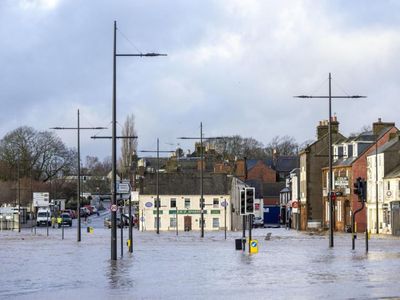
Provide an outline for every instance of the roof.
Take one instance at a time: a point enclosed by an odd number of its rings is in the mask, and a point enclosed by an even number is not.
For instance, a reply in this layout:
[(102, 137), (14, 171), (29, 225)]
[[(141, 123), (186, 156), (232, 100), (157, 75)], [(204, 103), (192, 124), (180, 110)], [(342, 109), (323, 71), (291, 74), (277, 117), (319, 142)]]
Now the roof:
[(259, 199), (262, 198), (279, 198), (280, 192), (286, 185), (286, 183), (284, 182), (264, 183), (263, 185), (259, 180), (246, 180), (246, 184), (250, 186), (255, 188), (255, 197)]
[[(159, 195), (200, 195), (200, 176), (198, 171), (194, 173), (159, 173)], [(222, 173), (214, 173), (204, 172), (203, 177), (203, 195), (226, 195), (230, 193), (232, 178)], [(150, 195), (156, 195), (156, 173), (150, 173), (145, 175), (143, 182), (143, 194)]]
[(255, 159), (251, 159), (246, 161), (247, 169), (248, 171), (252, 169), (259, 161), (262, 161), (266, 166), (270, 167), (276, 171), (279, 172), (289, 172), (294, 169), (298, 167), (298, 163), (299, 161), (298, 156), (278, 156), (275, 160), (271, 157), (261, 160)]
[(395, 178), (399, 178), (400, 176), (400, 165), (398, 166), (393, 170), (387, 174), (384, 178), (386, 179)]

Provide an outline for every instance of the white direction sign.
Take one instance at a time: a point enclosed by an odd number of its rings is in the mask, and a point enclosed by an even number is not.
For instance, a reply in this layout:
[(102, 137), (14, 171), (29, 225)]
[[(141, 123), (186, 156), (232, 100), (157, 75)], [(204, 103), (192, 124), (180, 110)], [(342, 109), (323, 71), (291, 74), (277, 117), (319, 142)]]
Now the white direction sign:
[(117, 182), (117, 193), (120, 194), (129, 194), (131, 192), (131, 188), (130, 183), (125, 181), (126, 182)]

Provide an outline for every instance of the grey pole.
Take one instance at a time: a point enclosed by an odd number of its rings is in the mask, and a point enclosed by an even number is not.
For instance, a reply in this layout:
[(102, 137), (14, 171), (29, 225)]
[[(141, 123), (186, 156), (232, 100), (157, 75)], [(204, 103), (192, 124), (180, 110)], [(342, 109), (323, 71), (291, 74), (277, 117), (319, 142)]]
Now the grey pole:
[(226, 207), (227, 209), (227, 201), (228, 200), (224, 199), (225, 204), (224, 207), (224, 236), (226, 241), (227, 235), (227, 224), (226, 220), (227, 214)]
[(132, 245), (133, 236), (132, 229), (133, 231), (132, 216), (132, 207), (131, 196), (129, 196), (129, 252), (132, 253), (133, 251), (133, 243)]
[(331, 112), (331, 101), (332, 97), (331, 92), (331, 73), (329, 73), (329, 117), (328, 138), (328, 145), (329, 149), (328, 149), (329, 171), (329, 184), (328, 188), (329, 206), (329, 220), (330, 224), (329, 237), (329, 245), (330, 247), (334, 247), (334, 223), (335, 225), (334, 218), (334, 207), (331, 194), (332, 190), (332, 132), (331, 123), (332, 119)]
[(200, 191), (201, 197), (200, 197), (201, 217), (201, 236), (203, 239), (204, 235), (204, 209), (205, 205), (203, 195), (204, 191), (203, 190), (203, 161), (204, 157), (203, 150), (203, 138), (202, 125), (202, 121), (200, 124), (200, 149), (201, 153), (200, 172)]
[(77, 147), (78, 153), (77, 170), (78, 174), (77, 183), (77, 212), (78, 216), (77, 237), (77, 242), (81, 242), (81, 218), (80, 213), (81, 203), (80, 196), (81, 194), (80, 189), (81, 191), (80, 182), (81, 181), (80, 174), (80, 117), (79, 110), (78, 108), (77, 115)]
[[(113, 90), (112, 113), (112, 200), (112, 205), (117, 205), (116, 196), (116, 56), (116, 37), (117, 23), (118, 22), (114, 21), (114, 32), (113, 55)], [(111, 211), (111, 260), (117, 260), (117, 236), (116, 215), (116, 211)]]
[(376, 234), (379, 234), (379, 215), (378, 208), (379, 210), (378, 203), (378, 137), (376, 132), (375, 137), (375, 188), (376, 206)]
[(338, 99), (343, 99), (348, 98), (352, 99), (367, 98), (364, 96), (355, 95), (353, 96), (332, 96), (331, 91), (331, 73), (329, 73), (329, 96), (309, 96), (303, 95), (294, 97), (299, 98), (307, 99), (314, 98), (329, 99), (329, 111), (328, 144), (328, 152), (329, 168), (328, 189), (329, 211), (329, 240), (329, 246), (332, 247), (334, 246), (334, 214), (332, 196), (331, 191), (332, 193), (332, 145), (331, 122), (331, 102), (333, 98)]
[(21, 214), (20, 205), (21, 207), (20, 200), (20, 158), (21, 160), (20, 155), (19, 153), (18, 160), (18, 167), (17, 165), (18, 172), (17, 170), (18, 176), (18, 231), (20, 234), (21, 230)]
[(156, 180), (156, 195), (157, 193), (156, 200), (156, 209), (157, 215), (156, 213), (157, 218), (156, 233), (159, 234), (160, 227), (159, 229), (160, 221), (159, 210), (160, 206), (159, 193), (159, 138), (157, 138), (157, 161)]
[(176, 236), (178, 236), (178, 216), (177, 203), (176, 204)]

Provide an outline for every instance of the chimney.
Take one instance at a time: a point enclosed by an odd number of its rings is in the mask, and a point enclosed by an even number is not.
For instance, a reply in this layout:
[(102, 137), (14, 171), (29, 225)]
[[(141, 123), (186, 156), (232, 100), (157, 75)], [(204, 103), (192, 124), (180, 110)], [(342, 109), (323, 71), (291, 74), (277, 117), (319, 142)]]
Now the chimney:
[(320, 139), (327, 134), (328, 134), (328, 123), (324, 120), (325, 121), (320, 121), (318, 126), (317, 127), (317, 137), (318, 141)]
[(378, 121), (373, 123), (373, 134), (377, 136), (378, 135), (381, 133), (383, 129), (390, 127), (394, 127), (395, 125), (395, 123), (393, 122), (382, 122), (381, 118), (378, 118)]

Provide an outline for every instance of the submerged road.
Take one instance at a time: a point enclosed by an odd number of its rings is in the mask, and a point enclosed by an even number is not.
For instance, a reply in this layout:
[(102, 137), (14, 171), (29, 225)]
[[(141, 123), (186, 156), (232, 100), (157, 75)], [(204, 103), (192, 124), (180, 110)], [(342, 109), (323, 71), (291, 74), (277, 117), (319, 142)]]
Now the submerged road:
[[(0, 232), (0, 298), (45, 299), (109, 299), (117, 297), (124, 299), (309, 299), (363, 299), (400, 298), (400, 239), (389, 236), (371, 236), (369, 254), (365, 253), (363, 236), (359, 236), (355, 250), (351, 251), (351, 236), (347, 234), (335, 234), (335, 248), (328, 248), (328, 237), (324, 235), (314, 235), (281, 228), (273, 229), (255, 229), (252, 236), (259, 240), (259, 253), (250, 255), (246, 252), (236, 251), (234, 240), (241, 236), (241, 232), (229, 232), (225, 241), (223, 232), (205, 233), (205, 238), (201, 240), (199, 232), (180, 232), (178, 237), (174, 232), (159, 233), (134, 231), (134, 253), (129, 255), (126, 245), (123, 257), (114, 262), (110, 260), (110, 230), (103, 227), (103, 216), (92, 217), (89, 224), (95, 228), (91, 235), (83, 226), (81, 243), (76, 243), (76, 228), (65, 228), (65, 239), (61, 240), (61, 229), (50, 229), (50, 236), (46, 237), (46, 228), (38, 228), (35, 236), (28, 228), (21, 233), (6, 231)], [(272, 235), (270, 240), (263, 239), (269, 231)], [(124, 234), (125, 243), (129, 232), (125, 229)]]

